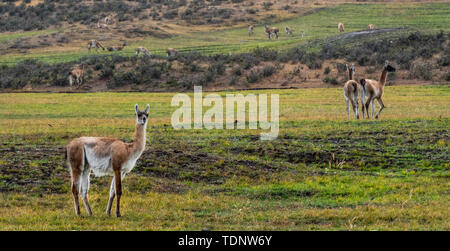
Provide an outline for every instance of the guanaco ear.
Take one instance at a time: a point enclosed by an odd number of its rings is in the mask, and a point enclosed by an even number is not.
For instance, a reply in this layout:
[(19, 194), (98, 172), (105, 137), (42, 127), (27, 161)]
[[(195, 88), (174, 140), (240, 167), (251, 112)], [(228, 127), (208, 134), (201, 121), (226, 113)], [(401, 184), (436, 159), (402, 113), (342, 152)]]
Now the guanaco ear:
[(384, 65), (385, 67), (388, 66), (389, 62), (388, 64), (388, 60), (386, 60)]
[(348, 69), (348, 64), (345, 64), (345, 69), (348, 70), (349, 68)]
[(139, 113), (139, 109), (137, 104), (135, 104), (135, 111), (137, 115)]
[(146, 114), (148, 114), (149, 110), (149, 105), (148, 103), (145, 111)]

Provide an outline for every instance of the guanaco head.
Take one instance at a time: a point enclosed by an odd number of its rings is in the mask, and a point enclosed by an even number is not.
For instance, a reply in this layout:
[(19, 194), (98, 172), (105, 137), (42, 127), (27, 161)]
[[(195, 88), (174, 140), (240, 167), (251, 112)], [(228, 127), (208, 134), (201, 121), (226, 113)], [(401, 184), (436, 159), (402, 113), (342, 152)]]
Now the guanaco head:
[(390, 65), (388, 61), (385, 61), (384, 70), (385, 70), (389, 72), (395, 72), (396, 70), (396, 68)]
[(353, 63), (352, 65), (349, 69), (348, 64), (345, 64), (346, 69), (349, 73), (351, 76), (355, 76), (354, 75), (356, 71), (355, 72), (355, 67)]
[(145, 125), (146, 124), (148, 120), (149, 104), (147, 104), (145, 111), (140, 111), (137, 104), (135, 105), (136, 117), (136, 123), (141, 125)]

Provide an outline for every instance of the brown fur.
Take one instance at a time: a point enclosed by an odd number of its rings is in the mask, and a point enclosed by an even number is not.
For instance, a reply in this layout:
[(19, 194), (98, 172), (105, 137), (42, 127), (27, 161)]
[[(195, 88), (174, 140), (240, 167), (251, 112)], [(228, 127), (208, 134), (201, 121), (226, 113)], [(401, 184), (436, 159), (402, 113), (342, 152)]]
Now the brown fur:
[(343, 23), (339, 23), (338, 26), (338, 31), (340, 32), (344, 32), (344, 24)]
[(369, 31), (370, 30), (376, 29), (376, 26), (373, 24), (369, 24), (368, 27)]

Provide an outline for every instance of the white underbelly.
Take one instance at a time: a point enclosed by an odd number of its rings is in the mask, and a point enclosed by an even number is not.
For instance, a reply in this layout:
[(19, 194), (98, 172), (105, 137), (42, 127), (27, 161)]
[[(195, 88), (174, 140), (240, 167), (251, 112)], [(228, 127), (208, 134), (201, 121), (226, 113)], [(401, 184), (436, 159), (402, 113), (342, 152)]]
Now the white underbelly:
[(99, 177), (108, 175), (109, 176), (113, 176), (112, 161), (111, 162), (112, 159), (110, 155), (104, 156), (99, 156), (95, 154), (92, 148), (86, 147), (85, 146), (85, 151), (86, 157), (88, 164), (93, 172), (95, 176)]

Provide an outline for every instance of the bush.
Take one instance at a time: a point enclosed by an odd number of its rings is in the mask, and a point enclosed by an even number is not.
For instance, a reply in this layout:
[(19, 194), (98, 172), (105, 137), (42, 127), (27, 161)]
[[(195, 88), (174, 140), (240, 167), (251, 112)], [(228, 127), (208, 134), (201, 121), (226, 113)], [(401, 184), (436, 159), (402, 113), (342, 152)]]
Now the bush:
[(247, 78), (248, 83), (254, 83), (260, 80), (261, 78), (261, 73), (257, 70), (251, 70), (247, 76), (246, 78)]
[(323, 80), (324, 83), (329, 83), (333, 85), (337, 85), (339, 84), (338, 80), (334, 77), (325, 77)]
[(264, 77), (268, 77), (272, 75), (276, 72), (276, 67), (272, 65), (267, 65), (263, 67), (262, 74)]
[(432, 68), (431, 64), (425, 63), (419, 63), (413, 65), (410, 70), (410, 78), (420, 79), (427, 80), (431, 80), (432, 78)]

